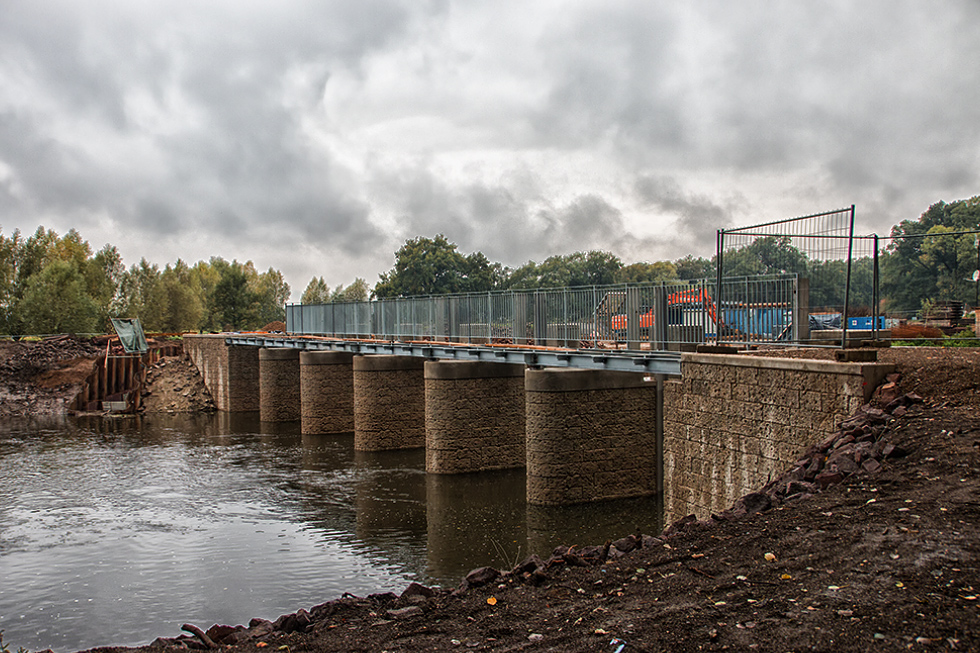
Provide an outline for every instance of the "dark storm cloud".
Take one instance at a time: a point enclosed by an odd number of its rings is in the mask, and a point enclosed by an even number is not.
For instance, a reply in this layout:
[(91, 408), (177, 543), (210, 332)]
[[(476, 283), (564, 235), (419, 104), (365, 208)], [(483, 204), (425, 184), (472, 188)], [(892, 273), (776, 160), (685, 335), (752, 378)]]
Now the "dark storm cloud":
[(677, 241), (698, 241), (703, 244), (714, 242), (716, 231), (731, 226), (734, 212), (741, 208), (743, 201), (737, 197), (729, 199), (725, 204), (720, 204), (716, 199), (706, 195), (689, 192), (683, 189), (676, 179), (667, 177), (644, 176), (635, 181), (635, 191), (643, 204), (656, 214), (663, 214), (677, 217), (677, 230), (668, 238)]

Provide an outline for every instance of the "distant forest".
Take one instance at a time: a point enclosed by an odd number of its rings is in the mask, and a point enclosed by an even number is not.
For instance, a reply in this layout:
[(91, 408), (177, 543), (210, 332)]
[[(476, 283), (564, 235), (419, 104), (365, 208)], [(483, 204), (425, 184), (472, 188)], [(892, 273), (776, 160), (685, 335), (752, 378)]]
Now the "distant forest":
[(126, 268), (115, 246), (107, 245), (94, 254), (89, 244), (73, 229), (61, 236), (40, 226), (34, 234), (26, 238), (17, 230), (9, 238), (0, 233), (0, 333), (13, 334), (102, 333), (111, 331), (110, 317), (139, 317), (148, 332), (172, 333), (256, 328), (284, 318), (284, 305), (291, 293), (281, 273), (274, 269), (259, 273), (251, 262), (241, 263), (216, 257), (190, 265), (179, 259), (161, 269), (145, 260)]
[[(126, 269), (116, 247), (107, 244), (96, 253), (74, 228), (63, 236), (40, 226), (32, 236), (0, 234), (0, 334), (102, 333), (111, 330), (109, 316), (139, 317), (148, 332), (248, 330), (282, 319), (291, 289), (277, 269), (258, 272), (251, 261), (243, 263), (216, 257), (190, 265), (179, 259), (161, 269), (143, 259)], [(466, 292), (654, 282), (674, 283), (716, 277), (715, 259), (689, 256), (670, 261), (624, 263), (613, 253), (602, 251), (577, 252), (509, 268), (490, 260), (480, 252), (465, 254), (444, 236), (409, 238), (395, 254), (395, 267), (381, 274), (373, 289), (364, 278), (331, 288), (321, 276), (311, 279), (300, 302), (310, 304)], [(980, 261), (980, 244), (976, 232), (980, 223), (980, 195), (970, 199), (932, 204), (917, 220), (906, 220), (894, 226), (879, 255), (881, 308), (886, 314), (908, 316), (937, 301), (959, 300), (974, 306), (978, 284), (972, 279)], [(844, 260), (812, 260), (785, 237), (760, 237), (739, 251), (725, 253), (725, 275), (797, 273), (810, 279), (810, 306), (842, 307), (846, 270)], [(870, 306), (873, 268), (870, 255), (853, 260), (851, 306)]]

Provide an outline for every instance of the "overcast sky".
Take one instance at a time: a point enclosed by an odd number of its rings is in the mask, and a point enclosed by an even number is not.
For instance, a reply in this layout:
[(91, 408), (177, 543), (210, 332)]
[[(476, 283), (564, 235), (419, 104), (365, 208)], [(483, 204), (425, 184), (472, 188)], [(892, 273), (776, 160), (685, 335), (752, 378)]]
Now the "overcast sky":
[(283, 271), (296, 299), (314, 274), (334, 286), (363, 277), (372, 285), (394, 264), (394, 252), (407, 238), (444, 234), (466, 254), (478, 250), (506, 266), (592, 248), (612, 251), (628, 263), (713, 254), (716, 230), (856, 205), (859, 231), (885, 233), (900, 220), (917, 218), (931, 203), (980, 195), (980, 2), (973, 0), (759, 2), (624, 0), (569, 1), (319, 0), (309, 2), (230, 0), (0, 0), (0, 227), (5, 235), (43, 225), (62, 234), (74, 226), (97, 250), (107, 242), (118, 246), (126, 264), (225, 257)]

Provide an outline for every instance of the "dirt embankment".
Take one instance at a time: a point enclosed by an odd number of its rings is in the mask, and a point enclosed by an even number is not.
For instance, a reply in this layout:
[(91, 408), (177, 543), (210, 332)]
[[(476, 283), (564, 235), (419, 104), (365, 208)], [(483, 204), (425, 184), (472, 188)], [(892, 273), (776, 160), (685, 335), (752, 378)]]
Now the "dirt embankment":
[(143, 411), (147, 413), (169, 413), (214, 412), (215, 404), (198, 370), (187, 357), (165, 357), (148, 369), (143, 390), (142, 403)]
[[(106, 338), (82, 339), (71, 336), (61, 336), (39, 341), (0, 341), (0, 417), (27, 417), (44, 414), (63, 414), (95, 370), (99, 357), (105, 353)], [(143, 412), (208, 412), (214, 410), (214, 403), (198, 371), (186, 357), (164, 357), (148, 368), (142, 392)]]

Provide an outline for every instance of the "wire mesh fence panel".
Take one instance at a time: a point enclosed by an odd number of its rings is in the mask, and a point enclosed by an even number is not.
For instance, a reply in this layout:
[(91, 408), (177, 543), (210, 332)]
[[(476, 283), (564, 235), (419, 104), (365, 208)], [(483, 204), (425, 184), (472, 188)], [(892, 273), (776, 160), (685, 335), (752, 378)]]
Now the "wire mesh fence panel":
[(533, 345), (572, 348), (606, 348), (640, 350), (670, 349), (682, 344), (692, 345), (719, 338), (756, 342), (780, 340), (787, 337), (796, 276), (725, 279), (724, 294), (728, 299), (720, 306), (713, 299), (714, 285), (708, 280), (668, 284), (633, 284), (479, 293), (317, 305), (290, 305), (286, 306), (287, 329), (290, 333), (405, 340), (439, 340), (479, 344)]
[[(880, 322), (875, 319), (879, 310), (878, 287), (878, 239), (875, 235), (863, 236), (853, 234), (855, 210), (853, 206), (844, 209), (733, 229), (719, 230), (718, 237), (716, 284), (719, 304), (727, 307), (730, 300), (729, 292), (740, 293), (738, 285), (730, 283), (730, 278), (791, 273), (805, 280), (799, 289), (800, 313), (806, 312), (806, 327), (798, 337), (813, 342), (825, 330), (830, 338), (846, 337), (848, 318), (867, 317), (872, 319), (851, 322), (851, 326), (868, 327), (875, 335)], [(783, 327), (779, 320), (779, 307), (765, 307), (763, 298), (775, 292), (762, 280), (755, 282), (755, 290), (743, 290), (741, 303), (759, 305), (752, 316), (754, 333)], [(769, 321), (774, 325), (772, 329), (764, 328)], [(742, 319), (750, 320), (747, 311)]]

